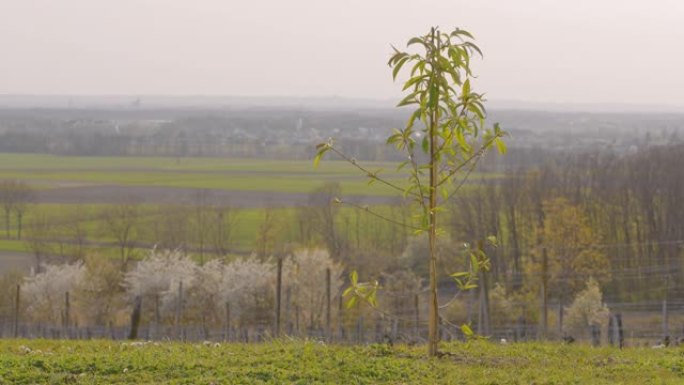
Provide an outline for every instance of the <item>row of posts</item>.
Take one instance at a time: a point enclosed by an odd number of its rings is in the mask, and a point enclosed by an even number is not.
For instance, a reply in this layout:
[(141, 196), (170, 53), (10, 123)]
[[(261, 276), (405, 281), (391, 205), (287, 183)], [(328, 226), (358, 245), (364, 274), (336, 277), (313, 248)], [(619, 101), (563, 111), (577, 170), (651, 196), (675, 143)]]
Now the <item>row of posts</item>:
[[(283, 260), (279, 257), (277, 265), (276, 299), (274, 313), (274, 335), (279, 336), (282, 332), (282, 276)], [(610, 315), (608, 329), (608, 338), (611, 345), (624, 346), (624, 336), (621, 313)], [(331, 284), (331, 271), (328, 267), (325, 272), (326, 289), (325, 306), (325, 336), (330, 338), (331, 332), (332, 299)], [(137, 338), (141, 316), (142, 299), (138, 296), (134, 301), (133, 311), (131, 315), (131, 327), (129, 338), (133, 339)], [(19, 337), (20, 308), (21, 300), (21, 287), (18, 283), (15, 290), (13, 326), (13, 334), (15, 338)], [(174, 320), (174, 334), (178, 336), (182, 312), (183, 294), (183, 283), (180, 281), (178, 288), (178, 297)], [(488, 308), (486, 301), (480, 301), (480, 314), (478, 328), (486, 336), (489, 332), (487, 322), (489, 317)], [(64, 300), (65, 304), (62, 326), (66, 332), (70, 324), (71, 317), (70, 310), (70, 294), (66, 291)], [(547, 322), (547, 303), (543, 285), (542, 292), (543, 305), (541, 338), (546, 338)], [(420, 320), (419, 313), (419, 297), (416, 293), (414, 299), (415, 335), (419, 335)], [(663, 335), (668, 336), (668, 308), (667, 299), (662, 302)], [(600, 328), (593, 326), (591, 330), (592, 342), (597, 345), (600, 341)], [(225, 304), (225, 315), (228, 326), (230, 318), (230, 303)], [(486, 285), (484, 279), (480, 294), (483, 299), (487, 299)], [(356, 329), (362, 329), (363, 321), (362, 317)], [(559, 318), (562, 319), (562, 303), (559, 309)], [(342, 299), (340, 295), (340, 312), (342, 308)]]

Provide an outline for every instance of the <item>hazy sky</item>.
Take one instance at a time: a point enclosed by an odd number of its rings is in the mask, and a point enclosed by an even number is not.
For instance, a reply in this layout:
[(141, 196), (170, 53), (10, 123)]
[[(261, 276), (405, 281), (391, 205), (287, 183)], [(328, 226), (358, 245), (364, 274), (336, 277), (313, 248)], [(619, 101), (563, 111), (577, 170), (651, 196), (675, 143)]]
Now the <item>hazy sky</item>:
[(333, 96), (379, 98), (397, 98), (400, 88), (392, 82), (386, 63), (392, 43), (402, 47), (410, 36), (426, 33), (432, 24), (448, 29), (458, 26), (473, 32), (486, 57), (477, 63), (477, 90), (488, 94), (491, 100), (508, 99), (551, 102), (596, 103), (636, 103), (684, 105), (684, 0), (564, 0), (435, 1), (373, 0), (0, 0), (0, 94), (208, 94), (266, 96)]

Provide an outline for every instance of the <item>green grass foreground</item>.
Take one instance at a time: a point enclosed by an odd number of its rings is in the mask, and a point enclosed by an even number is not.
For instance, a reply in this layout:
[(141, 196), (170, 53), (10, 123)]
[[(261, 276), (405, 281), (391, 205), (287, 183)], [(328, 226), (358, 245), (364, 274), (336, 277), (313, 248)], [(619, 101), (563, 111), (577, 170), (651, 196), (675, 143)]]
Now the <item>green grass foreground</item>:
[(448, 344), (443, 347), (444, 357), (431, 359), (426, 357), (424, 347), (372, 345), (368, 346), (340, 346), (311, 342), (278, 340), (261, 344), (246, 344), (126, 343), (110, 341), (6, 340), (0, 340), (0, 384), (538, 384), (684, 384), (684, 350), (680, 348), (659, 349), (639, 348), (618, 349), (547, 343), (534, 343), (499, 345), (487, 342), (459, 343)]

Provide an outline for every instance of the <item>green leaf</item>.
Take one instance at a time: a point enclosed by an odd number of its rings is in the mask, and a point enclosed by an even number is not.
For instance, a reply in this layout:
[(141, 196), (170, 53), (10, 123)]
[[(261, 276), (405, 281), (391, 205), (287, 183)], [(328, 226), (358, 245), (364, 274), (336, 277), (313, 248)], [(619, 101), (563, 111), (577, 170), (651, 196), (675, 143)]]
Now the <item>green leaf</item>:
[(427, 48), (427, 46), (423, 39), (418, 37), (413, 37), (408, 41), (407, 46), (410, 46), (416, 44), (420, 44)]
[(407, 124), (407, 129), (408, 129), (412, 128), (416, 119), (420, 118), (422, 114), (422, 110), (419, 108), (415, 110), (409, 119), (408, 123)]
[(394, 80), (396, 80), (396, 78), (403, 65), (408, 61), (409, 57), (407, 56), (405, 56), (398, 60), (396, 63), (392, 73), (393, 79)]
[(480, 120), (484, 120), (485, 116), (484, 117), (484, 113), (476, 103), (469, 103), (467, 106), (468, 111), (469, 111), (476, 115)]
[(327, 153), (328, 147), (321, 149), (316, 155), (313, 160), (314, 167), (318, 167), (319, 164), (321, 159), (325, 153), (326, 151)]
[(350, 309), (354, 307), (357, 301), (357, 297), (356, 296), (352, 296), (346, 303), (347, 310), (348, 309)]
[(471, 42), (464, 42), (463, 45), (478, 53), (481, 57), (483, 57), (483, 53), (482, 52), (478, 46)]
[(472, 271), (476, 273), (479, 271), (479, 262), (476, 253), (471, 253), (470, 257), (471, 267)]
[(423, 137), (422, 144), (421, 142), (423, 152), (427, 154), (429, 151), (429, 142), (428, 137), (427, 135)]
[(469, 77), (468, 79), (466, 79), (462, 86), (462, 92), (465, 97), (471, 93), (470, 81)]
[(440, 192), (443, 200), (444, 198), (444, 200), (448, 199), (449, 195), (449, 190), (446, 186), (442, 186), (440, 189)]
[(353, 270), (350, 275), (350, 279), (353, 286), (356, 286), (358, 282), (358, 274), (356, 270)]
[(469, 325), (465, 324), (462, 324), (460, 328), (463, 334), (467, 337), (473, 337), (475, 334), (473, 330), (471, 329)]
[(395, 49), (395, 54), (391, 56), (391, 57), (388, 62), (388, 64), (390, 67), (394, 65), (401, 59), (408, 56), (408, 54), (407, 53), (398, 51), (397, 49), (393, 47), (394, 51)]
[(428, 75), (421, 75), (417, 76), (414, 76), (409, 79), (404, 85), (402, 91), (404, 91), (420, 82), (421, 81), (428, 77)]
[(397, 107), (400, 107), (411, 104), (416, 104), (416, 102), (415, 98), (417, 94), (417, 92), (415, 92), (408, 95), (397, 104)]
[(469, 38), (474, 40), (474, 38), (472, 34), (471, 34), (467, 31), (462, 29), (456, 28), (451, 34), (452, 37), (463, 36), (465, 36)]
[(498, 138), (494, 139), (494, 144), (496, 145), (497, 149), (500, 154), (505, 154), (507, 150), (505, 143), (501, 138)]

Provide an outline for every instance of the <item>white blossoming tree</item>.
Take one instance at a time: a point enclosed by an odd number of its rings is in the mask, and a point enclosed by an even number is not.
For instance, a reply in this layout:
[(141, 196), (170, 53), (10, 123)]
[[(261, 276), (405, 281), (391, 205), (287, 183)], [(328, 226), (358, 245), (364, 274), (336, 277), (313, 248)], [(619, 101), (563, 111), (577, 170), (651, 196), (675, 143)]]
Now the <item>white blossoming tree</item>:
[(302, 249), (295, 251), (289, 263), (284, 266), (285, 286), (289, 285), (293, 293), (293, 300), (299, 308), (302, 319), (307, 320), (309, 328), (322, 327), (326, 309), (326, 270), (330, 268), (331, 284), (331, 296), (336, 297), (339, 293), (343, 284), (342, 274), (344, 270), (341, 264), (334, 261), (325, 249)]
[(153, 312), (156, 320), (162, 322), (173, 315), (178, 302), (179, 288), (182, 281), (183, 292), (191, 292), (196, 282), (196, 274), (197, 264), (188, 257), (177, 251), (161, 252), (153, 250), (148, 257), (137, 263), (136, 267), (125, 274), (123, 284), (130, 299), (141, 297), (144, 303), (154, 304), (151, 306), (142, 305)]
[(237, 259), (225, 265), (219, 287), (218, 298), (221, 304), (230, 304), (231, 312), (242, 324), (253, 323), (263, 323), (270, 322), (272, 314), (275, 277), (275, 269), (273, 264), (268, 261), (262, 261), (252, 255), (250, 258)]
[(35, 322), (50, 322), (54, 324), (61, 324), (65, 313), (66, 307), (65, 293), (74, 293), (84, 276), (85, 269), (82, 263), (75, 264), (51, 265), (43, 265), (40, 273), (32, 275), (26, 278), (26, 282), (22, 287), (22, 300), (26, 305), (26, 314), (29, 319)]
[(224, 298), (221, 293), (225, 267), (223, 263), (220, 259), (212, 259), (204, 264), (195, 268), (195, 284), (187, 296), (188, 300), (188, 306), (187, 310), (197, 321), (201, 321), (203, 325), (207, 325), (211, 324), (220, 325), (223, 318)]

